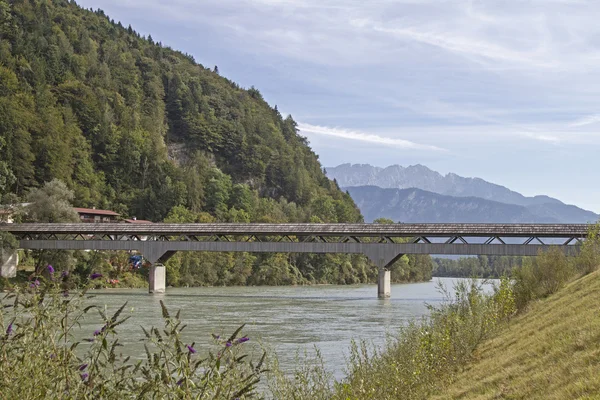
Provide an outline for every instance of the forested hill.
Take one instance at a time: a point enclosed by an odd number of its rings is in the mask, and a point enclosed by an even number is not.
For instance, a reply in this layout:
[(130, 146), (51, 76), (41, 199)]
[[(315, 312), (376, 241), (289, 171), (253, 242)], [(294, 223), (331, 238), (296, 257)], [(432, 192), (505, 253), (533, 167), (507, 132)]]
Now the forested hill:
[(125, 215), (161, 221), (171, 213), (171, 220), (194, 214), (196, 220), (279, 222), (311, 221), (320, 222), (355, 222), (363, 220), (352, 200), (324, 175), (317, 157), (299, 133), (291, 116), (283, 118), (275, 107), (269, 106), (254, 87), (246, 90), (218, 74), (217, 66), (209, 69), (195, 62), (192, 56), (175, 51), (109, 19), (100, 9), (92, 13), (67, 0), (0, 0), (0, 195), (5, 203), (23, 199), (29, 190), (55, 178), (62, 180), (75, 192), (75, 206), (113, 209)]

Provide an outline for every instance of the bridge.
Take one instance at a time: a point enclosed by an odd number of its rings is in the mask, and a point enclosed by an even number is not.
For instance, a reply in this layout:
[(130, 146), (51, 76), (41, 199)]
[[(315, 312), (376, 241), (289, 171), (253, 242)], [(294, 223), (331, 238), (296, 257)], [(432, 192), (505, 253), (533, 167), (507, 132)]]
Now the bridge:
[[(20, 249), (89, 250), (115, 250), (138, 251), (151, 264), (149, 275), (149, 293), (165, 292), (166, 285), (166, 271), (163, 264), (178, 251), (297, 253), (342, 253), (366, 255), (378, 268), (378, 298), (390, 297), (390, 275), (389, 266), (404, 254), (523, 256), (534, 256), (552, 247), (559, 248), (568, 255), (576, 255), (582, 242), (587, 237), (589, 225), (583, 224), (340, 224), (249, 224), (227, 223), (173, 224), (166, 223), (144, 224), (100, 223), (34, 224), (0, 224), (0, 232), (10, 232), (18, 238)], [(2, 259), (2, 276), (10, 276), (16, 273), (15, 255)]]

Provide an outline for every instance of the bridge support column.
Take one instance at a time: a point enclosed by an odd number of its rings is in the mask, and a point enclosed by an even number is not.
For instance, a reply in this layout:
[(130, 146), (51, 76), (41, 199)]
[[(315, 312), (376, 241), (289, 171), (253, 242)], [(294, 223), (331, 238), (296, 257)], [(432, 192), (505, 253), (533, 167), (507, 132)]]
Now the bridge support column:
[(2, 251), (0, 248), (0, 277), (8, 278), (12, 278), (16, 277), (18, 261), (18, 254), (16, 250), (10, 252), (6, 251)]
[(156, 263), (151, 266), (149, 272), (149, 293), (164, 293), (166, 290), (166, 268), (163, 264)]
[(391, 297), (391, 271), (384, 268), (380, 268), (378, 278), (378, 299), (386, 299)]

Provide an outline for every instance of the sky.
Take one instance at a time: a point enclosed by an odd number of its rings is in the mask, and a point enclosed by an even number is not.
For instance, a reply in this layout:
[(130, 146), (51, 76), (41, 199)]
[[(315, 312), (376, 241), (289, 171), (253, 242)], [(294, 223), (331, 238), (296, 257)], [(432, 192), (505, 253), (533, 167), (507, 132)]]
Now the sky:
[(254, 0), (78, 0), (83, 7), (104, 10), (111, 18), (175, 49), (187, 52), (206, 67), (218, 66), (220, 74), (248, 88), (254, 85), (271, 105), (277, 105), (282, 114), (291, 114), (325, 167), (346, 163), (372, 164), (377, 166), (422, 164), (443, 174), (453, 172), (466, 177), (479, 177), (527, 195), (543, 194), (600, 213), (600, 90), (600, 1), (593, 0)]

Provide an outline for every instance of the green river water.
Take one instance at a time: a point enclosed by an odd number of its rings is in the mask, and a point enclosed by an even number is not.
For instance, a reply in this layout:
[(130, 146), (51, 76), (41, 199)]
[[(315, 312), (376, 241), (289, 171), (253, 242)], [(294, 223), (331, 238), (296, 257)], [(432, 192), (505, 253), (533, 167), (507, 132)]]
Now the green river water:
[[(144, 336), (140, 327), (162, 327), (161, 311), (159, 300), (163, 300), (172, 314), (181, 309), (181, 317), (188, 326), (183, 332), (184, 339), (189, 342), (196, 342), (196, 348), (202, 351), (212, 342), (211, 333), (228, 335), (242, 324), (247, 324), (243, 332), (251, 338), (248, 348), (258, 357), (260, 353), (259, 342), (265, 345), (278, 356), (282, 370), (293, 371), (296, 353), (306, 351), (313, 352), (315, 346), (321, 351), (326, 367), (338, 378), (342, 378), (351, 340), (365, 339), (377, 345), (384, 345), (387, 335), (394, 335), (400, 327), (410, 319), (427, 314), (426, 304), (437, 304), (444, 299), (437, 288), (439, 281), (451, 289), (454, 278), (434, 278), (431, 282), (392, 285), (392, 299), (380, 300), (376, 298), (377, 290), (375, 285), (319, 286), (169, 288), (165, 294), (150, 295), (144, 289), (110, 289), (90, 291), (96, 297), (89, 301), (107, 308), (109, 314), (128, 301), (124, 314), (131, 318), (118, 329), (122, 353), (137, 358), (145, 357), (141, 340)], [(99, 319), (90, 316), (82, 325), (81, 336), (85, 337), (101, 327)]]

